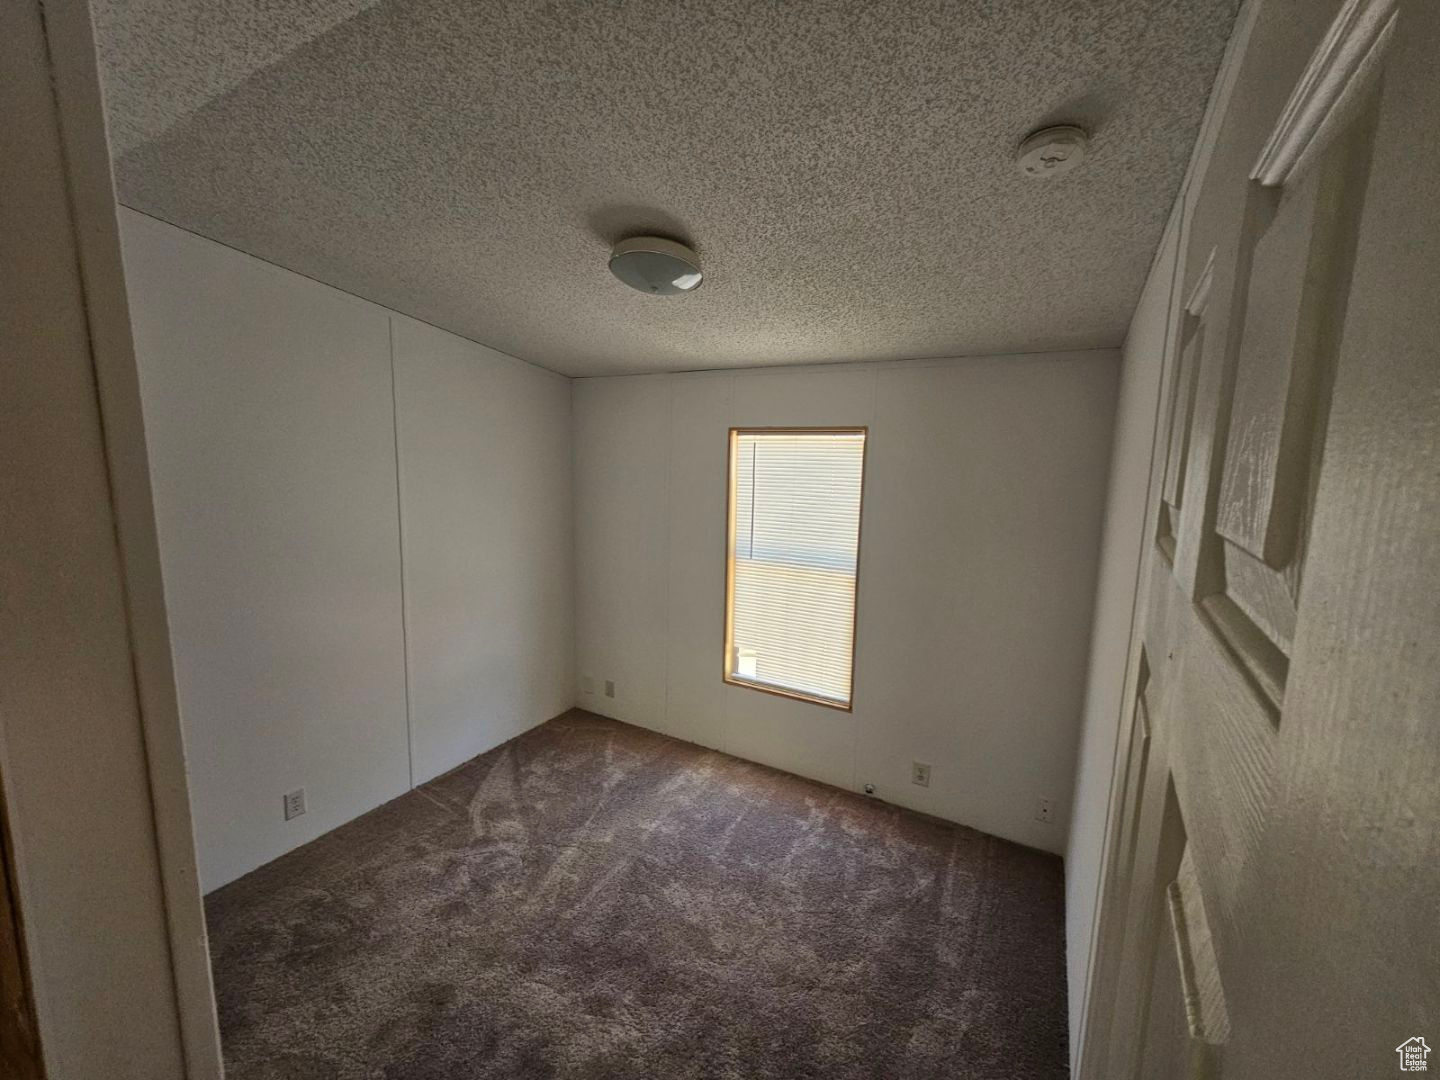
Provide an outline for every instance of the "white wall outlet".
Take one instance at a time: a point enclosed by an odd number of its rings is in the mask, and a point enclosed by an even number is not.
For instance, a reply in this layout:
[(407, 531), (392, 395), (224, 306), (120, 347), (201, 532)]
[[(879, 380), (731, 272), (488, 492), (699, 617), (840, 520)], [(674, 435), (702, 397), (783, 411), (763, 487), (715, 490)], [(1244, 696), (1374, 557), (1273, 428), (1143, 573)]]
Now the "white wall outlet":
[(1054, 818), (1054, 800), (1049, 798), (1040, 798), (1038, 802), (1035, 816), (1038, 821), (1049, 824), (1053, 822)]
[(919, 786), (926, 787), (930, 786), (931, 767), (929, 764), (916, 761), (912, 763), (912, 783)]
[(605, 696), (612, 699), (616, 697), (615, 682), (612, 680), (606, 680), (604, 686)]
[(288, 793), (284, 797), (284, 817), (287, 821), (302, 815), (306, 813), (306, 803), (305, 790), (301, 788)]
[(582, 692), (587, 695), (593, 695), (595, 688), (595, 681), (593, 676), (589, 675), (582, 675), (580, 680)]

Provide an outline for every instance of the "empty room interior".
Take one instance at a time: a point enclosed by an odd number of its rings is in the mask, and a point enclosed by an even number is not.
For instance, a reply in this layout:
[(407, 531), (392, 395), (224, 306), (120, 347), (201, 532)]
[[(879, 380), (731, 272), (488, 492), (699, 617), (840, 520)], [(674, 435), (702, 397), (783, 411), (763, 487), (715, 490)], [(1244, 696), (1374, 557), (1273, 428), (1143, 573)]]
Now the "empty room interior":
[(472, 1078), (1285, 1080), (1419, 1072), (1440, 1029), (1440, 303), (1440, 7), (1432, 0), (554, 1), (354, 0), (6, 0), (4, 19), (3, 575), (0, 579), (0, 1073), (23, 1080), (468, 1080)]

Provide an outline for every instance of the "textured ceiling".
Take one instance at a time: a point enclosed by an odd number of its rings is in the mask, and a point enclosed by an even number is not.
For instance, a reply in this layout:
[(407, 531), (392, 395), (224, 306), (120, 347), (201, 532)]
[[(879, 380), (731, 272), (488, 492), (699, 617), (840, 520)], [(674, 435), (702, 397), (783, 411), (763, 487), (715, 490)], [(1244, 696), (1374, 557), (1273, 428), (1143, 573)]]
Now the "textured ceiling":
[(169, 0), (95, 0), (97, 47), (104, 73), (112, 148), (117, 157), (163, 132), (216, 97), (238, 86), (249, 75), (360, 11), (376, 4), (375, 0)]
[[(1236, 0), (828, 0), (790, 4), (770, 0), (477, 2), (472, 0), (96, 0), (121, 200), (145, 212), (552, 369), (571, 375), (1114, 346), (1120, 342), (1180, 180), (1232, 20)], [(606, 252), (617, 238), (652, 231), (689, 242), (700, 252), (707, 280), (694, 295), (660, 299), (629, 291), (606, 271)], [(1064, 120), (1092, 130), (1091, 158), (1075, 173), (1048, 182), (1025, 178), (1013, 166), (1014, 145), (1030, 128)]]

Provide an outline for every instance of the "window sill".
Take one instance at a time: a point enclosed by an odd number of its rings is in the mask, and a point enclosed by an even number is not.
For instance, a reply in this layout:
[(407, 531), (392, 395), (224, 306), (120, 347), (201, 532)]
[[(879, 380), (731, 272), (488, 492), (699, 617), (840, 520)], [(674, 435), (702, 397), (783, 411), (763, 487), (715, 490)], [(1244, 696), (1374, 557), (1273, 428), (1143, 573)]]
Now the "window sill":
[(723, 678), (726, 684), (758, 691), (776, 696), (829, 708), (847, 713), (853, 711), (853, 703), (842, 702), (783, 688), (760, 682), (748, 680), (727, 673)]

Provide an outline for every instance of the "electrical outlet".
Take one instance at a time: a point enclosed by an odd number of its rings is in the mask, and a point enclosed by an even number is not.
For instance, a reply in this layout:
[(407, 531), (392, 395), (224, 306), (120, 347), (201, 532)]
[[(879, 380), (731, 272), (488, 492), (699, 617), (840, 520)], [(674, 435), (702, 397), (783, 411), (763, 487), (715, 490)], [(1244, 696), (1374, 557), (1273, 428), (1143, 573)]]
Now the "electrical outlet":
[(613, 699), (616, 695), (615, 682), (612, 680), (606, 680), (604, 686), (605, 696)]
[(305, 789), (301, 788), (284, 795), (284, 820), (290, 820), (306, 813)]
[(1054, 800), (1049, 798), (1042, 798), (1038, 800), (1036, 812), (1036, 820), (1048, 824), (1053, 822), (1054, 818)]
[(581, 689), (584, 694), (589, 695), (593, 695), (595, 688), (595, 682), (593, 676), (589, 675), (582, 675), (581, 680)]
[(919, 786), (926, 787), (930, 786), (931, 765), (917, 761), (912, 763), (912, 783)]

